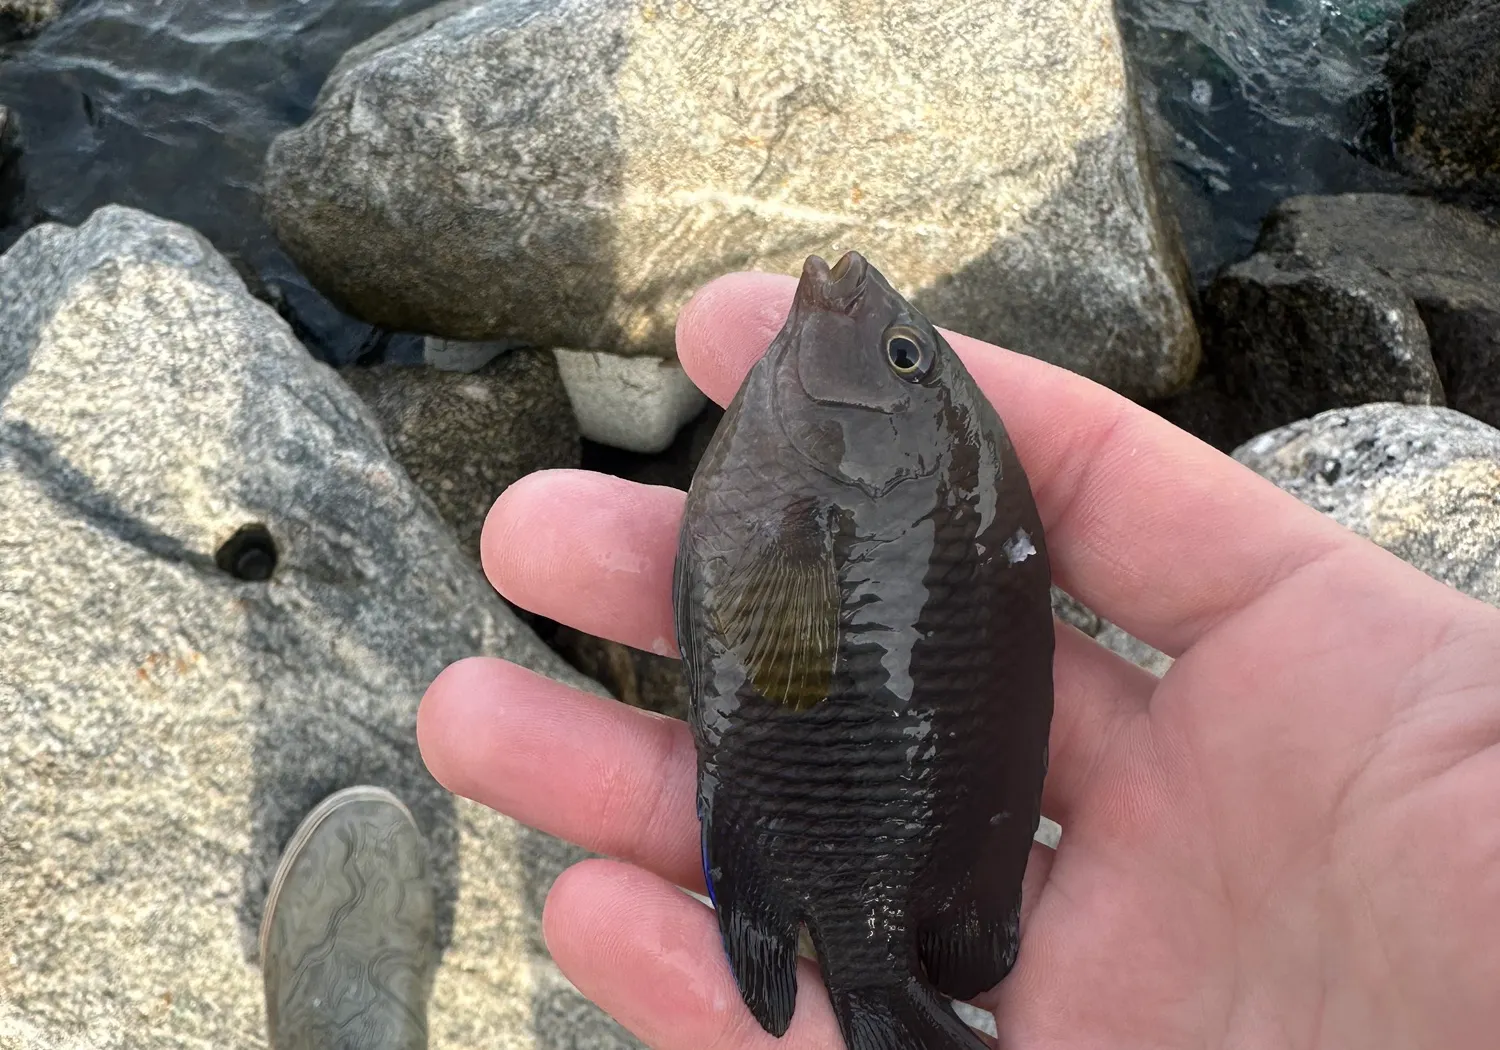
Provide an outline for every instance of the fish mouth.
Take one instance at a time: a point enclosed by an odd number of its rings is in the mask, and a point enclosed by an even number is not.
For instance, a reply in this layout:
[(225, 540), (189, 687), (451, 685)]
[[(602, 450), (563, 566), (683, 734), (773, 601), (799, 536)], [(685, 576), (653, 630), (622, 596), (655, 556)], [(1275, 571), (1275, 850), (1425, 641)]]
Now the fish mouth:
[(808, 256), (805, 262), (796, 295), (797, 303), (813, 308), (848, 313), (858, 302), (865, 288), (869, 265), (866, 259), (856, 251), (848, 251), (830, 267), (824, 259), (816, 254)]

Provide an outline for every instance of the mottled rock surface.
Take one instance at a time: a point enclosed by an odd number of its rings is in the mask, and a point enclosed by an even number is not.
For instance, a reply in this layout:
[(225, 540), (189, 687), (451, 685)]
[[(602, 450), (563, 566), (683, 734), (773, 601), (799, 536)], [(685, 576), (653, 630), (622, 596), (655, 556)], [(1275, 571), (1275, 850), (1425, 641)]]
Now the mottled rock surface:
[(58, 0), (0, 0), (0, 43), (34, 33), (56, 17), (60, 9)]
[[(37, 226), (0, 261), (0, 642), (0, 1042), (36, 1047), (265, 1047), (255, 935), (267, 881), (283, 844), (307, 810), (335, 788), (362, 782), (388, 786), (409, 804), (427, 837), (437, 880), (440, 940), (447, 945), (431, 1008), (433, 1047), (616, 1048), (635, 1044), (565, 986), (541, 947), (538, 914), (547, 884), (577, 851), (445, 792), (425, 773), (414, 740), (415, 709), (423, 690), (448, 662), (473, 654), (496, 654), (592, 689), (514, 619), (426, 499), (389, 457), (372, 415), (331, 369), (314, 361), (270, 308), (252, 299), (230, 266), (191, 230), (114, 206), (77, 228)], [(247, 525), (263, 525), (277, 556), (269, 579), (242, 580), (218, 567), (223, 544)]]
[(1170, 657), (1126, 632), (1117, 625), (1103, 619), (1072, 596), (1054, 586), (1051, 592), (1053, 613), (1059, 620), (1076, 628), (1102, 645), (1157, 677), (1163, 676), (1173, 663)]
[(521, 477), (536, 470), (577, 467), (580, 461), (579, 432), (557, 366), (550, 351), (518, 350), (498, 356), (473, 373), (387, 365), (345, 368), (339, 372), (374, 412), (393, 456), (435, 504), (442, 517), (453, 527), (463, 548), (478, 559), (480, 535), (486, 515), (500, 493)]
[(1266, 219), (1254, 256), (1225, 269), (1206, 294), (1208, 370), (1220, 377), (1227, 395), (1241, 406), (1236, 444), (1262, 431), (1333, 408), (1382, 401), (1449, 406), (1500, 424), (1500, 231), (1463, 209), (1416, 197), (1373, 194), (1351, 194), (1329, 197), (1297, 197), (1284, 202)]
[(1331, 411), (1256, 437), (1235, 452), (1234, 457), (1308, 504), (1436, 578), (1495, 606), (1500, 602), (1500, 430), (1451, 409), (1385, 403)]
[(663, 361), (647, 356), (628, 357), (604, 352), (556, 349), (555, 356), (583, 437), (629, 451), (654, 454), (667, 449), (682, 426), (696, 417), (708, 401), (676, 361)]
[(1404, 13), (1404, 31), (1386, 63), (1395, 128), (1396, 157), (1403, 168), (1435, 186), (1477, 195), (1491, 202), (1500, 204), (1500, 0), (1417, 0)]
[(981, 6), (957, 0), (895, 5), (867, 0), (732, 2), (460, 0), (414, 18), (350, 53), (327, 81), (312, 118), (273, 143), (265, 172), (269, 208), (280, 238), (317, 285), (360, 316), (394, 328), (475, 340), (514, 336), (539, 345), (672, 356), (675, 314), (696, 288), (725, 271), (748, 267), (796, 274), (807, 254), (859, 248), (938, 323), (1064, 365), (1132, 395), (1163, 394), (1188, 381), (1199, 357), (1176, 230), (1159, 211), (1112, 8), (1106, 0), (1052, 0)]

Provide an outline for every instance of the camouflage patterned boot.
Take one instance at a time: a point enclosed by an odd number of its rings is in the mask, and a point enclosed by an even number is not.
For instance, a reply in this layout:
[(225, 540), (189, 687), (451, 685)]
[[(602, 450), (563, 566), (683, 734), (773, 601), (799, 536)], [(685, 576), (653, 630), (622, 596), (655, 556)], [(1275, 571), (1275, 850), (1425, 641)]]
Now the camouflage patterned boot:
[(345, 789), (326, 798), (304, 820), (285, 850), (268, 895), (259, 937), (270, 1043), (274, 1050), (421, 1050), (427, 1046), (427, 1002), (437, 962), (433, 890), (428, 880), (425, 844), (408, 810), (393, 794), (381, 788), (364, 786)]

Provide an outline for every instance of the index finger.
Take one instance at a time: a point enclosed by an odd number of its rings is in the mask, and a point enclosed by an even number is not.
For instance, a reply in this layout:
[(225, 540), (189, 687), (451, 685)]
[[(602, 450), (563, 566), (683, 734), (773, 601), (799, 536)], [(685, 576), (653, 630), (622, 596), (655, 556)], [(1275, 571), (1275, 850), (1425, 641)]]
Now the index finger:
[[(1098, 613), (1170, 655), (1177, 656), (1204, 632), (1300, 568), (1355, 540), (1353, 535), (1225, 455), (1127, 399), (1079, 375), (1026, 356), (942, 330), (1002, 418), (1032, 486), (1045, 529), (1056, 583)], [(678, 316), (677, 343), (681, 363), (695, 383), (719, 404), (726, 404), (786, 319), (797, 281), (782, 275), (743, 273), (720, 278), (701, 289)]]

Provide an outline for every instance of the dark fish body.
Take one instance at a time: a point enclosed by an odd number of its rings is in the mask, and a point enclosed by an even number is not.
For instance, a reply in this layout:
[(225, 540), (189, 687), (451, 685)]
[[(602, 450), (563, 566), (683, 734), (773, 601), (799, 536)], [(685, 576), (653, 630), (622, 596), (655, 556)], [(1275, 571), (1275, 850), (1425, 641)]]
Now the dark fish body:
[(746, 1004), (768, 1033), (783, 1035), (793, 1014), (798, 925), (809, 929), (848, 1050), (977, 1050), (983, 1045), (943, 998), (971, 998), (1001, 981), (1017, 957), (1021, 881), (1039, 816), (1053, 698), (1050, 574), (1042, 530), (1029, 486), (998, 417), (944, 339), (862, 257), (852, 252), (831, 269), (817, 257), (808, 259), (787, 324), (748, 376), (697, 470), (687, 501), (674, 580), (677, 632), (692, 700), (705, 871), (730, 963)]

